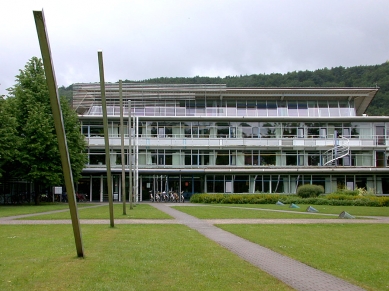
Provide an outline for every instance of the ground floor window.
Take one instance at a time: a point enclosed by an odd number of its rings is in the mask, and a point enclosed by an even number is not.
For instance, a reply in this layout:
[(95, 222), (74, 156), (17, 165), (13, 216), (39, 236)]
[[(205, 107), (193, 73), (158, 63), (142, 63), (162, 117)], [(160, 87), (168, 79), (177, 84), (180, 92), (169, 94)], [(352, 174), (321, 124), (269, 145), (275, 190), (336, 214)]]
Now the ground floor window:
[[(195, 193), (245, 193), (249, 194), (260, 193), (265, 193), (274, 194), (278, 193), (291, 194), (296, 193), (298, 186), (308, 184), (321, 185), (325, 189), (325, 193), (330, 193), (334, 192), (338, 189), (347, 189), (354, 190), (358, 188), (362, 188), (375, 194), (389, 194), (389, 175), (324, 175), (317, 175), (304, 174), (300, 175), (290, 174), (273, 174), (269, 175), (263, 174), (222, 174), (214, 175), (210, 174), (198, 175), (188, 175), (173, 174), (169, 175), (139, 175), (139, 187), (136, 191), (140, 200), (148, 200), (150, 191), (157, 192), (170, 191), (183, 192), (186, 199)], [(96, 174), (84, 176), (78, 182), (76, 190), (80, 193), (85, 194), (92, 201), (108, 201), (106, 175)], [(121, 176), (118, 174), (114, 174), (112, 179), (113, 183), (113, 194), (115, 199), (121, 201)], [(126, 178), (126, 189), (128, 189), (128, 178)], [(126, 192), (126, 199), (130, 198)]]

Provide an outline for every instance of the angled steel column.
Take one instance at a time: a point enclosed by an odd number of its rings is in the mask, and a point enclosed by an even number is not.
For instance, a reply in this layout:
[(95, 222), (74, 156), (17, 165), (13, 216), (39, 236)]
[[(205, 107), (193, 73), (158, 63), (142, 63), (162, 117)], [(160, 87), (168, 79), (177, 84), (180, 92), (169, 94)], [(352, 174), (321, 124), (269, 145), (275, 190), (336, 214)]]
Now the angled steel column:
[(125, 164), (124, 143), (124, 138), (123, 113), (123, 106), (122, 85), (122, 80), (119, 80), (119, 87), (120, 107), (120, 122), (121, 142), (121, 154), (122, 174), (121, 178), (122, 177), (121, 181), (122, 187), (121, 186), (122, 192), (123, 211), (123, 215), (126, 215), (126, 201), (125, 172)]
[(33, 11), (40, 47), (49, 92), (50, 100), (54, 121), (57, 137), (65, 184), (68, 195), (68, 200), (76, 246), (77, 253), (78, 257), (83, 257), (84, 255), (80, 225), (79, 221), (74, 188), (73, 178), (69, 156), (63, 119), (57, 87), (54, 69), (51, 57), (51, 53), (45, 22), (44, 16), (43, 11)]
[(101, 98), (102, 102), (103, 120), (105, 146), (106, 159), (107, 179), (108, 197), (109, 201), (110, 223), (110, 227), (114, 227), (113, 206), (112, 183), (111, 169), (109, 141), (108, 126), (107, 109), (106, 105), (105, 86), (104, 73), (103, 62), (102, 51), (98, 51), (98, 56), (99, 68), (100, 78)]

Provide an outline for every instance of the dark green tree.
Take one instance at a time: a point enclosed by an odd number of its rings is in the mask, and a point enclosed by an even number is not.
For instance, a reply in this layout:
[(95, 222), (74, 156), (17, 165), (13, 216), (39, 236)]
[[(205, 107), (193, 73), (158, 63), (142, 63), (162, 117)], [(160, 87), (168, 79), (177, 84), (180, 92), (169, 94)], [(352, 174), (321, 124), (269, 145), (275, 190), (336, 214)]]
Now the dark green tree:
[(198, 76), (191, 78), (185, 78), (181, 77), (169, 78), (164, 77), (160, 78), (149, 79), (141, 81), (134, 81), (126, 80), (123, 82), (138, 82), (172, 84), (225, 84), (229, 87), (373, 87), (378, 86), (380, 89), (366, 112), (368, 115), (389, 115), (389, 107), (385, 105), (389, 102), (389, 61), (382, 64), (370, 66), (357, 66), (348, 68), (340, 67), (318, 69), (314, 71), (296, 71), (283, 74), (276, 73), (233, 76), (227, 76), (223, 78), (217, 77), (202, 77)]
[[(36, 191), (40, 188), (63, 184), (63, 179), (62, 170), (56, 135), (52, 115), (48, 90), (45, 77), (43, 65), (41, 59), (34, 57), (28, 61), (24, 70), (20, 70), (20, 74), (16, 76), (16, 84), (10, 90), (10, 98), (13, 99), (13, 111), (17, 124), (16, 128), (19, 147), (17, 158), (13, 168), (13, 175), (34, 182)], [(75, 183), (79, 177), (87, 159), (85, 152), (85, 141), (80, 129), (76, 113), (71, 109), (66, 97), (61, 97), (61, 103), (70, 158)]]
[(7, 164), (12, 163), (17, 155), (18, 142), (16, 128), (16, 118), (12, 115), (12, 111), (10, 109), (10, 105), (11, 101), (6, 100), (1, 95), (0, 100), (0, 178), (2, 177), (2, 173), (5, 171)]

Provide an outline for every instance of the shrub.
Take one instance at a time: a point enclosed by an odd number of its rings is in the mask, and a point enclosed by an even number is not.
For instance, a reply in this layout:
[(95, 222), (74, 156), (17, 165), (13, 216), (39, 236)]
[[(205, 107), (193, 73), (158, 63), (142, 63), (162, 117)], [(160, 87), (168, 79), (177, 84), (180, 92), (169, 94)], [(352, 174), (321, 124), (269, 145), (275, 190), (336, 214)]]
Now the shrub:
[(295, 204), (326, 205), (351, 206), (374, 206), (382, 207), (389, 206), (389, 197), (365, 196), (353, 196), (344, 194), (342, 190), (343, 195), (338, 193), (328, 194), (322, 194), (318, 197), (314, 197), (302, 198), (295, 195), (264, 194), (196, 194), (192, 195), (190, 200), (192, 203), (235, 204), (274, 204), (278, 201), (288, 204), (294, 203)]
[(358, 188), (356, 189), (358, 192), (358, 196), (374, 196), (375, 194), (375, 190), (373, 189), (366, 190), (365, 188)]
[(354, 190), (350, 190), (346, 188), (338, 188), (336, 192), (333, 193), (335, 194), (346, 195), (353, 196), (357, 196), (361, 193), (360, 192), (358, 189)]
[(323, 186), (319, 185), (316, 185), (306, 184), (298, 187), (297, 191), (297, 195), (302, 198), (315, 197), (319, 196), (319, 195), (324, 193), (324, 189)]

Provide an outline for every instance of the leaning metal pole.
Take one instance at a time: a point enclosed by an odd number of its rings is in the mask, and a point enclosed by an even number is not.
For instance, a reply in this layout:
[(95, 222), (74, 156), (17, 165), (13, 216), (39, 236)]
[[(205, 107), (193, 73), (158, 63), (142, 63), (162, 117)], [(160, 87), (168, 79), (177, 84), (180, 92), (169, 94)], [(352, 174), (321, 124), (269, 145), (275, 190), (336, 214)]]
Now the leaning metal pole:
[(121, 143), (121, 157), (122, 173), (121, 180), (122, 188), (121, 186), (122, 192), (123, 213), (123, 215), (126, 215), (126, 199), (125, 170), (125, 164), (124, 143), (124, 138), (123, 113), (123, 106), (122, 85), (122, 80), (119, 80), (119, 87), (120, 107), (120, 123)]
[(102, 51), (98, 51), (98, 56), (99, 68), (100, 78), (101, 98), (102, 102), (103, 120), (104, 133), (105, 147), (105, 158), (107, 173), (107, 178), (108, 198), (109, 202), (110, 222), (110, 227), (114, 227), (113, 205), (112, 184), (111, 168), (110, 155), (109, 139), (108, 128), (107, 107), (106, 103), (105, 88), (104, 72), (103, 63)]
[(44, 16), (43, 11), (33, 11), (40, 46), (44, 67), (49, 93), (51, 106), (57, 137), (65, 184), (68, 195), (68, 200), (76, 246), (77, 253), (78, 257), (84, 257), (82, 238), (75, 195), (73, 179), (66, 136), (63, 119), (57, 87), (54, 69), (51, 57), (51, 53), (45, 22)]
[(133, 193), (132, 178), (132, 142), (131, 138), (132, 134), (131, 119), (131, 100), (129, 100), (128, 103), (128, 119), (129, 139), (129, 195), (130, 209), (133, 209), (132, 198)]

